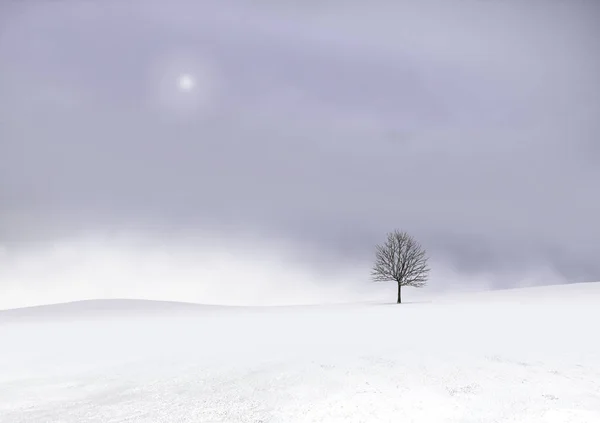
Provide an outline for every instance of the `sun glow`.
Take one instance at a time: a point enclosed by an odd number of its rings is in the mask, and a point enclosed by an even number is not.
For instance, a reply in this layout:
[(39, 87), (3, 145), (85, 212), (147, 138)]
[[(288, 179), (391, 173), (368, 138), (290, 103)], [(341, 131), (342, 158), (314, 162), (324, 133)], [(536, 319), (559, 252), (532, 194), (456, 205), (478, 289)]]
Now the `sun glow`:
[(183, 74), (179, 76), (178, 81), (178, 86), (180, 90), (184, 92), (188, 92), (193, 90), (195, 86), (195, 81), (193, 77), (191, 75), (187, 74)]

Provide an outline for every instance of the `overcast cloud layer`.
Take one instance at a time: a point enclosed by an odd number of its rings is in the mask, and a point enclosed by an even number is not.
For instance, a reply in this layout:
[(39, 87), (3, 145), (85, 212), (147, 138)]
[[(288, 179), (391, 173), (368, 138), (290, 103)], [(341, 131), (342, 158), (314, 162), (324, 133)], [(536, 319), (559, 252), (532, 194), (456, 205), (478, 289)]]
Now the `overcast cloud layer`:
[[(600, 3), (590, 0), (322, 2), (207, 0), (201, 2), (129, 1), (45, 1), (1, 2), (0, 11), (0, 243), (9, 251), (78, 234), (114, 230), (169, 234), (213, 229), (234, 237), (237, 230), (249, 231), (263, 239), (280, 239), (313, 257), (325, 252), (335, 267), (370, 258), (373, 244), (395, 226), (415, 233), (434, 258), (467, 274), (528, 271), (542, 266), (571, 281), (600, 279), (600, 29)], [(191, 74), (196, 84), (190, 92), (179, 91), (177, 81), (182, 74)]]

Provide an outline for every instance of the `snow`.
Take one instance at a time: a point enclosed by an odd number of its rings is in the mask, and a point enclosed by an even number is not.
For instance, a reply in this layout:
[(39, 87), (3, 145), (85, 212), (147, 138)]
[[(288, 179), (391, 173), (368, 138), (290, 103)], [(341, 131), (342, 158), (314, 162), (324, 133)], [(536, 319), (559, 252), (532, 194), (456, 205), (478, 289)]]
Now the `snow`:
[(600, 423), (600, 340), (596, 330), (600, 317), (600, 283), (591, 283), (432, 297), (431, 301), (402, 304), (359, 304), (276, 307), (225, 307), (129, 300), (91, 301), (0, 311), (0, 423), (27, 422), (397, 422)]

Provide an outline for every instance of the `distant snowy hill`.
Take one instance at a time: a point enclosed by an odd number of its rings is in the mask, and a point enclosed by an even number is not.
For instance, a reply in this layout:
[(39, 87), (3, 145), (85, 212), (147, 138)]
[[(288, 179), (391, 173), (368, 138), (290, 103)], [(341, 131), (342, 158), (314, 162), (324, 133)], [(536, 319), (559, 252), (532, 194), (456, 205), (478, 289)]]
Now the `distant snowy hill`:
[(136, 315), (161, 314), (190, 314), (209, 311), (213, 311), (221, 306), (212, 306), (189, 303), (164, 301), (137, 300), (131, 299), (113, 299), (109, 300), (88, 300), (20, 308), (5, 310), (0, 310), (0, 323), (4, 320), (21, 320), (54, 319), (58, 318), (65, 319), (112, 317), (118, 317)]

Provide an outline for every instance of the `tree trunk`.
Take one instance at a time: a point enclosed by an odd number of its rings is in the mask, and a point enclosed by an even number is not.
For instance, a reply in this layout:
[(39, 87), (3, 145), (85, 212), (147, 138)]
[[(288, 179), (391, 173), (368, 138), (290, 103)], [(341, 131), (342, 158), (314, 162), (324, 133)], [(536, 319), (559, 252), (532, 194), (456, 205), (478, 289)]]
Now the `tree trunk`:
[(402, 284), (398, 283), (398, 294), (397, 303), (400, 304), (401, 304), (401, 285)]

